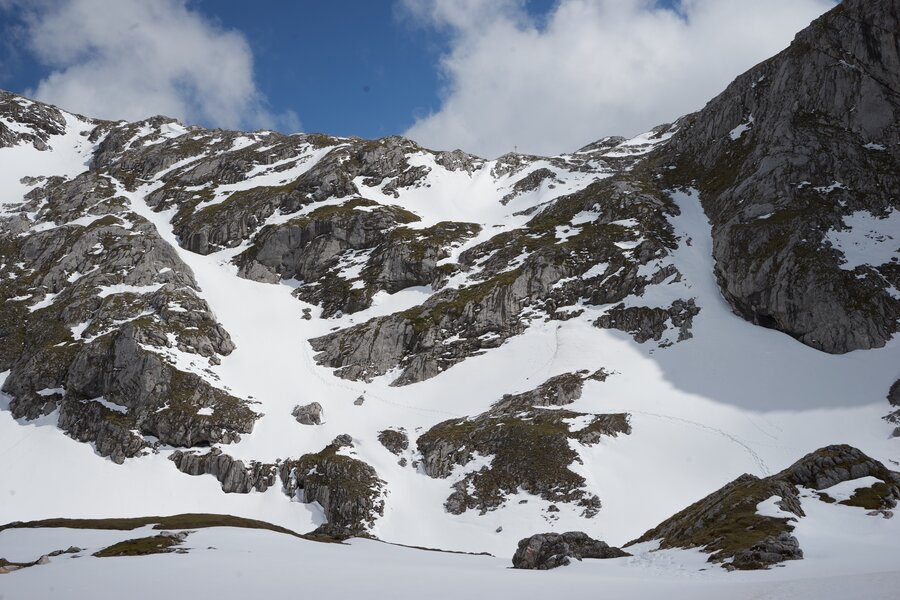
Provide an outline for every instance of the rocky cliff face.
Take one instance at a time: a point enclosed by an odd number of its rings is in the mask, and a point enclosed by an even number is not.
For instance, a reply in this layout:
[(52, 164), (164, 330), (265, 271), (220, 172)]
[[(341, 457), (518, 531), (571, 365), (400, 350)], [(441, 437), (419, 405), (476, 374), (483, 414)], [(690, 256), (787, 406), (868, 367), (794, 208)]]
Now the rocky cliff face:
[[(656, 158), (658, 165), (675, 165), (671, 181), (700, 188), (703, 205), (712, 223), (717, 276), (724, 295), (738, 314), (760, 325), (776, 328), (815, 348), (834, 353), (882, 346), (895, 333), (900, 309), (900, 272), (895, 235), (900, 183), (900, 71), (900, 7), (892, 0), (847, 0), (798, 34), (788, 49), (743, 74), (699, 112), (679, 120), (678, 131)], [(859, 261), (849, 254), (864, 236), (886, 249)], [(860, 219), (873, 222), (869, 232), (858, 223)]]
[[(4, 340), (0, 368), (9, 371), (3, 389), (13, 397), (10, 406), (15, 417), (35, 418), (59, 409), (59, 425), (78, 440), (94, 442), (99, 452), (121, 462), (156, 443), (145, 436), (178, 446), (234, 441), (252, 429), (256, 415), (245, 402), (216, 387), (197, 373), (179, 370), (172, 362), (175, 355), (193, 357), (199, 373), (235, 347), (202, 298), (191, 270), (148, 221), (133, 211), (112, 180), (98, 172), (86, 171), (69, 180), (59, 177), (30, 180), (22, 203), (0, 220), (3, 255), (0, 315)], [(17, 138), (6, 137), (6, 143), (31, 145), (40, 151), (48, 134), (61, 135), (52, 125), (67, 120), (57, 109), (21, 100), (7, 93), (0, 106), (4, 114), (25, 115)], [(109, 124), (85, 122), (82, 134), (85, 143)]]

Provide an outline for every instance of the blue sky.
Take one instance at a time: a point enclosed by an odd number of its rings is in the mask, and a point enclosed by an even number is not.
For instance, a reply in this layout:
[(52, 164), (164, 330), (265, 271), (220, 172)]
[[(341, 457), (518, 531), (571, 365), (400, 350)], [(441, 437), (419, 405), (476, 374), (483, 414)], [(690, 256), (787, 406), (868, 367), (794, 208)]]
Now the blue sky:
[(632, 135), (699, 108), (741, 72), (785, 47), (796, 32), (834, 4), (834, 0), (487, 0), (121, 0), (0, 0), (0, 87), (33, 96), (94, 117), (131, 119), (165, 113), (191, 123), (232, 128), (298, 130), (367, 137), (403, 134), (433, 148), (460, 148), (491, 157), (512, 148), (546, 154), (570, 150), (608, 134)]
[[(424, 27), (413, 20), (389, 0), (311, 0), (289, 1), (267, 0), (190, 0), (187, 5), (223, 28), (240, 31), (246, 38), (253, 52), (257, 84), (274, 112), (291, 110), (300, 115), (303, 129), (341, 135), (354, 135), (371, 138), (402, 133), (412, 125), (415, 118), (438, 109), (440, 104), (441, 76), (436, 66), (442, 53), (449, 49), (449, 34), (446, 30)], [(22, 93), (34, 88), (52, 70), (38, 61), (32, 53), (7, 46), (0, 57), (0, 88)], [(538, 20), (550, 10), (556, 0), (528, 0), (523, 7)], [(22, 10), (0, 12), (5, 30), (21, 26)]]
[(376, 137), (404, 132), (413, 122), (413, 116), (438, 108), (440, 78), (434, 66), (447, 44), (446, 35), (416, 26), (398, 14), (390, 2), (357, 0), (317, 1), (278, 3), (276, 19), (262, 6), (238, 0), (205, 0), (195, 4), (203, 12), (212, 15), (226, 27), (244, 32), (253, 48), (259, 85), (276, 110), (292, 109), (300, 115), (304, 128), (337, 134)]

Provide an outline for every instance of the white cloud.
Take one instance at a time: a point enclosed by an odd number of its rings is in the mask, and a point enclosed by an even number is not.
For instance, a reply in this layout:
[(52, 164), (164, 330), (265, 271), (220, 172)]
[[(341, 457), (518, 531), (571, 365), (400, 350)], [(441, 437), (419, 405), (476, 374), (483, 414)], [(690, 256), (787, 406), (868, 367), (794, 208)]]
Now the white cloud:
[(524, 0), (399, 0), (405, 12), (421, 24), (451, 32), (451, 48), (438, 65), (447, 81), (440, 110), (418, 119), (405, 135), (427, 146), (441, 149), (460, 148), (492, 158), (517, 146), (520, 151), (548, 154), (570, 151), (606, 135), (633, 135), (698, 109), (719, 92), (737, 75), (787, 46), (796, 32), (836, 3), (832, 0), (681, 0), (677, 11), (661, 7), (653, 0), (558, 0), (545, 22), (538, 24), (525, 11)]
[(190, 123), (200, 122), (226, 128), (279, 128), (297, 130), (301, 124), (294, 113), (272, 114), (254, 81), (252, 51), (241, 33), (224, 29), (186, 6), (185, 0), (74, 0), (50, 1), (2, 0), (7, 6), (11, 3), (24, 12), (29, 49), (52, 72), (27, 94), (67, 109), (102, 118), (135, 120), (158, 114), (175, 117)]

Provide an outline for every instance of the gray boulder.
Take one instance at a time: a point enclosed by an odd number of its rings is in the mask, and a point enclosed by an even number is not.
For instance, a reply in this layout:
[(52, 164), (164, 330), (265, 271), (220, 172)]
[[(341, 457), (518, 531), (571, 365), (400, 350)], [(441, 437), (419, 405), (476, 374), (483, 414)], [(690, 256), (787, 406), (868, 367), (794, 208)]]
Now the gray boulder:
[(313, 402), (306, 405), (298, 405), (293, 409), (292, 414), (298, 422), (304, 425), (320, 425), (323, 409), (321, 405), (317, 402)]
[(526, 569), (547, 570), (570, 564), (572, 557), (580, 561), (584, 558), (605, 559), (632, 556), (627, 552), (606, 543), (592, 538), (583, 532), (567, 532), (562, 534), (556, 533), (537, 534), (519, 541), (518, 547), (512, 559), (513, 567), (519, 569)]

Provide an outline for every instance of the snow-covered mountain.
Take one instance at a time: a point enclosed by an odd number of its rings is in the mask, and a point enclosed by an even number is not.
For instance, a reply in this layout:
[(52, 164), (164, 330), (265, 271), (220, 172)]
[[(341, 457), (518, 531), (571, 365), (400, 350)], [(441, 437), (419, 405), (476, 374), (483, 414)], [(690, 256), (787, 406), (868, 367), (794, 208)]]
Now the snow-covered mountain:
[[(399, 137), (373, 141), (313, 134), (208, 130), (157, 117), (136, 123), (99, 121), (7, 93), (0, 93), (0, 370), (4, 371), (0, 437), (0, 522), (69, 518), (103, 520), (194, 513), (256, 519), (322, 540), (366, 536), (397, 544), (495, 555), (507, 565), (520, 540), (541, 532), (581, 531), (633, 554), (602, 567), (579, 566), (567, 586), (590, 585), (592, 574), (624, 578), (696, 572), (708, 560), (743, 569), (789, 565), (771, 579), (742, 579), (748, 596), (775, 581), (888, 572), (885, 590), (897, 583), (898, 522), (887, 518), (900, 495), (900, 346), (894, 338), (900, 313), (900, 8), (895, 0), (847, 0), (799, 34), (787, 50), (742, 75), (702, 110), (633, 139), (608, 138), (556, 158), (509, 154), (490, 161), (460, 152), (433, 152)], [(17, 526), (0, 531), (0, 556), (21, 565), (68, 543), (101, 549), (136, 532), (47, 536)], [(443, 559), (495, 587), (496, 561), (438, 555)], [(413, 551), (357, 540), (345, 560), (364, 560)], [(288, 544), (259, 529), (251, 544), (265, 557)], [(203, 533), (203, 546), (238, 543), (223, 533)], [(291, 540), (305, 556), (320, 551), (313, 542)], [(26, 591), (40, 569), (15, 574)], [(710, 595), (725, 583), (710, 573)], [(202, 527), (189, 519), (170, 528)]]

